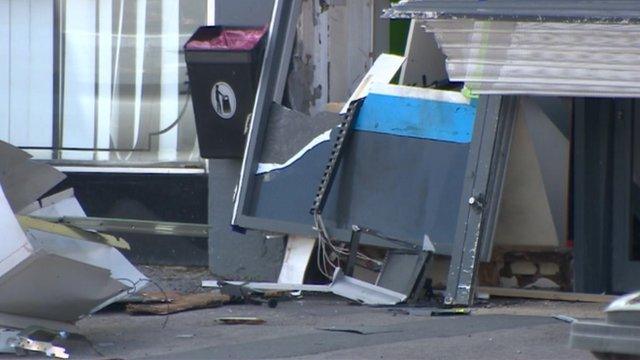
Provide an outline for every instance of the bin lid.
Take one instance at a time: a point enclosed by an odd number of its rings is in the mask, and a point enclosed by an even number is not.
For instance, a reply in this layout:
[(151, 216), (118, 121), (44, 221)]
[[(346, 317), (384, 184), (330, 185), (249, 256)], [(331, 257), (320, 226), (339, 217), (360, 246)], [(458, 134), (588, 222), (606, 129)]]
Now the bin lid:
[(267, 26), (260, 28), (247, 28), (243, 29), (239, 28), (228, 28), (222, 27), (219, 32), (211, 34), (210, 38), (205, 38), (199, 37), (195, 39), (193, 37), (185, 46), (185, 50), (236, 50), (241, 51), (252, 50), (260, 41), (266, 32), (267, 30)]

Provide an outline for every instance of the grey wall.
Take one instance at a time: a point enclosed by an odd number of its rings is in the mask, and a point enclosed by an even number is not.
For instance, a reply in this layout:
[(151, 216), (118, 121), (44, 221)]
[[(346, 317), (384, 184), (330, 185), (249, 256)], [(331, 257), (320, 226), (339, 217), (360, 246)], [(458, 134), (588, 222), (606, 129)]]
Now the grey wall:
[(209, 264), (211, 272), (220, 278), (234, 280), (271, 281), (276, 281), (281, 268), (285, 247), (284, 239), (269, 239), (261, 233), (254, 231), (248, 231), (244, 234), (233, 231), (230, 225), (233, 205), (233, 193), (238, 182), (241, 165), (241, 160), (228, 159), (209, 160), (210, 169), (209, 180), (209, 223), (211, 227), (209, 238)]
[(214, 0), (214, 25), (254, 26), (266, 25), (270, 21), (274, 0)]

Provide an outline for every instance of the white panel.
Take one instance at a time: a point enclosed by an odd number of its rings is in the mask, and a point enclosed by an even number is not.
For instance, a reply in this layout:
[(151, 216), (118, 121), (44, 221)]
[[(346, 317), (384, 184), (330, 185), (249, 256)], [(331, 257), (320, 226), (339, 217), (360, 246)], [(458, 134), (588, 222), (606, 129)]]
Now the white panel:
[(10, 97), (10, 38), (10, 8), (11, 0), (0, 0), (0, 140), (5, 141), (9, 141)]
[(447, 80), (448, 78), (445, 66), (445, 57), (438, 45), (433, 34), (425, 32), (422, 28), (422, 24), (412, 19), (404, 55), (408, 59), (402, 69), (399, 84), (424, 87), (429, 85), (436, 81)]
[[(24, 259), (32, 249), (9, 204), (4, 194), (2, 187), (0, 185), (0, 229), (2, 229), (2, 235), (0, 238), (0, 276), (12, 268), (16, 263)], [(21, 252), (20, 249), (27, 250)]]
[(531, 135), (528, 130), (521, 111), (519, 111), (515, 124), (511, 150), (508, 161), (496, 230), (494, 242), (497, 245), (522, 246), (556, 247), (560, 245), (560, 240), (557, 233), (543, 180), (539, 162), (537, 158)]
[(206, 24), (209, 25), (214, 25), (215, 23), (215, 6), (216, 0), (206, 0), (207, 2), (207, 19)]
[(51, 146), (53, 130), (53, 77), (54, 71), (53, 66), (53, 34), (54, 28), (53, 13), (54, 1), (48, 0), (31, 0), (30, 13), (29, 52), (28, 62), (29, 70), (29, 114), (23, 126), (25, 126), (29, 145), (38, 146)]
[(10, 40), (10, 92), (9, 123), (10, 127), (9, 132), (10, 136), (9, 141), (13, 144), (19, 146), (29, 145), (28, 127), (25, 127), (25, 123), (29, 116), (30, 107), (29, 104), (30, 79), (29, 64), (30, 14), (29, 9), (30, 5), (30, 1), (25, 1), (16, 0), (11, 1), (10, 12), (11, 23)]
[[(98, 148), (108, 148), (110, 145), (110, 134), (112, 87), (112, 64), (113, 42), (112, 30), (113, 14), (113, 0), (100, 0), (99, 3), (98, 25), (99, 29), (98, 40), (98, 81), (97, 116), (96, 143)], [(100, 151), (97, 155), (98, 160), (108, 160), (109, 154)]]
[[(160, 121), (160, 129), (164, 129), (171, 125), (178, 117), (179, 109), (179, 70), (179, 51), (180, 47), (179, 30), (179, 0), (163, 0), (162, 5), (162, 47), (161, 84)], [(159, 144), (159, 152), (158, 156), (160, 161), (171, 161), (176, 159), (178, 134), (178, 127), (176, 126), (168, 132), (160, 135), (158, 138)]]
[[(95, 54), (96, 42), (96, 5), (95, 0), (75, 0), (66, 2), (65, 59), (63, 134), (63, 146), (71, 147), (93, 148), (94, 144), (95, 116), (95, 100), (96, 58)], [(77, 158), (92, 157), (91, 151), (73, 156)], [(65, 153), (65, 157), (73, 154)]]

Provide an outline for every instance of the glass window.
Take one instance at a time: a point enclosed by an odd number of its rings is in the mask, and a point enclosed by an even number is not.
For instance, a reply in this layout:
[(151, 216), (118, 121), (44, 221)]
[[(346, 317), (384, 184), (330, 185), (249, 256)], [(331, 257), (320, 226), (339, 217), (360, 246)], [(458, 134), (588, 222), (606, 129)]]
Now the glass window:
[(21, 147), (30, 152), (37, 158), (63, 162), (88, 162), (140, 164), (201, 162), (198, 151), (193, 114), (182, 47), (196, 28), (206, 23), (206, 0), (59, 0), (52, 1), (32, 0), (0, 0), (0, 139)]

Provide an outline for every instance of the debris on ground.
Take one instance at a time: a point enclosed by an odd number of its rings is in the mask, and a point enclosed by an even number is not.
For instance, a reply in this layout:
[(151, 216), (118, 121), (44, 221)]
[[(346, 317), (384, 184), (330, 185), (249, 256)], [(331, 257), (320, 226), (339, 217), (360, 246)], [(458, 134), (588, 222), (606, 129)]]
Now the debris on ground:
[(266, 322), (264, 319), (253, 317), (221, 317), (216, 319), (217, 321), (227, 325), (260, 325)]
[(566, 315), (558, 314), (559, 315), (554, 315), (552, 316), (554, 319), (568, 323), (572, 323), (578, 320), (573, 317), (571, 317)]
[(5, 352), (14, 352), (23, 350), (44, 352), (48, 355), (64, 358), (69, 357), (64, 349), (53, 345), (50, 341), (35, 337), (44, 333), (59, 334), (63, 331), (73, 331), (78, 320), (128, 296), (147, 285), (148, 279), (133, 266), (120, 252), (129, 248), (128, 243), (118, 237), (51, 222), (42, 217), (53, 216), (86, 216), (71, 188), (42, 199), (44, 194), (60, 183), (66, 177), (51, 166), (33, 161), (28, 154), (6, 143), (0, 142), (0, 226), (4, 234), (0, 252), (0, 308), (0, 326), (3, 338), (18, 331), (12, 339), (12, 346), (0, 348)]
[(332, 332), (342, 332), (363, 335), (377, 334), (394, 332), (398, 332), (398, 330), (391, 329), (378, 326), (363, 326), (345, 327), (334, 326), (330, 327), (317, 328), (320, 330)]
[(186, 294), (182, 294), (175, 292), (166, 293), (158, 292), (140, 294), (143, 300), (140, 302), (126, 304), (126, 312), (135, 315), (166, 315), (190, 310), (219, 307), (230, 302), (232, 298), (228, 295), (212, 292), (208, 293)]

